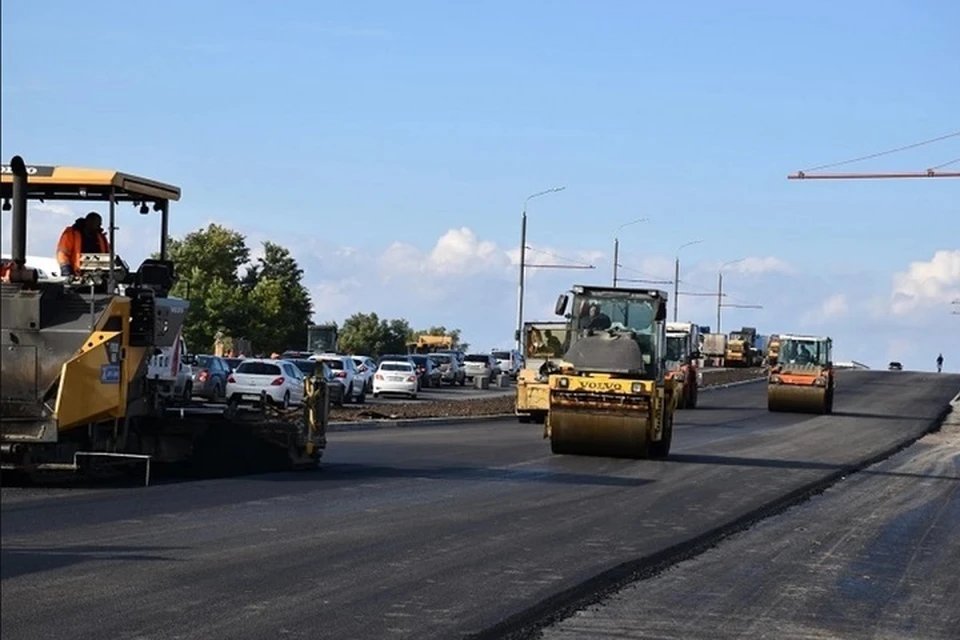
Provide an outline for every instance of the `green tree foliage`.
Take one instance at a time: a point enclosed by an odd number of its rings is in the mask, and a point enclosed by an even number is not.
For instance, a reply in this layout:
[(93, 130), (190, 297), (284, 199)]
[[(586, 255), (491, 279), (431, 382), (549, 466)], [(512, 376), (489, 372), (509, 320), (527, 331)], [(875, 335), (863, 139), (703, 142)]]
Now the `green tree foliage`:
[(452, 348), (467, 351), (469, 350), (470, 344), (462, 341), (462, 333), (460, 329), (447, 330), (445, 326), (432, 326), (427, 329), (411, 332), (408, 340), (414, 341), (423, 335), (434, 335), (449, 336), (452, 340)]
[(344, 353), (368, 355), (375, 357), (390, 353), (406, 353), (406, 342), (412, 333), (409, 323), (402, 319), (383, 320), (375, 313), (355, 313), (344, 321), (339, 334), (339, 350)]
[(250, 251), (242, 234), (215, 224), (190, 233), (181, 239), (172, 239), (169, 246), (170, 257), (175, 263), (179, 279), (171, 295), (189, 299), (190, 307), (184, 331), (189, 348), (197, 353), (213, 349), (214, 336), (220, 330), (226, 336), (251, 340), (256, 351), (266, 353), (292, 348), (302, 348), (312, 311), (309, 293), (302, 283), (303, 272), (286, 248), (270, 242), (263, 242), (264, 255), (250, 266)]

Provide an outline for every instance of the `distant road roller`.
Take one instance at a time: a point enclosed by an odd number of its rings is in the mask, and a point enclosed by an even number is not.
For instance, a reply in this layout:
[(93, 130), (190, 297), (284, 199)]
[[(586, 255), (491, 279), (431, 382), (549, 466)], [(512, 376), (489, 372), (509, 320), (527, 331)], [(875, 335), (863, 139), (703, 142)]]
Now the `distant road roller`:
[(777, 364), (772, 367), (768, 375), (768, 410), (774, 412), (788, 412), (822, 414), (832, 413), (835, 387), (835, 375), (832, 360), (832, 339), (828, 337), (782, 334), (779, 338), (780, 343)]
[[(170, 202), (180, 200), (180, 188), (118, 171), (40, 165), (27, 166), (19, 155), (3, 166), (0, 195), (11, 207), (11, 260), (4, 268), (0, 306), (2, 380), (0, 414), (0, 470), (22, 472), (94, 470), (119, 463), (194, 461), (202, 451), (221, 468), (236, 468), (222, 463), (241, 459), (229, 447), (242, 441), (243, 458), (248, 461), (260, 454), (298, 466), (316, 465), (324, 449), (329, 397), (324, 384), (307, 380), (304, 406), (288, 412), (262, 402), (252, 408), (176, 406), (161, 381), (148, 375), (150, 359), (166, 350), (172, 353), (174, 371), (183, 355), (179, 348), (189, 303), (169, 295), (176, 279), (174, 264), (168, 257), (168, 215)], [(37, 271), (26, 266), (28, 202), (82, 201), (84, 208), (99, 202), (106, 210), (108, 253), (83, 253), (75, 274), (58, 281), (40, 281)], [(141, 214), (159, 213), (159, 258), (146, 260), (133, 272), (115, 250), (118, 208), (123, 204), (137, 208)]]
[[(566, 317), (569, 343), (558, 370), (549, 375), (549, 404), (544, 437), (550, 438), (552, 453), (630, 458), (666, 458), (670, 450), (676, 401), (676, 386), (667, 376), (665, 361), (667, 294), (658, 290), (597, 287), (579, 285), (559, 296), (555, 310), (558, 315)], [(571, 313), (566, 314), (572, 298)]]

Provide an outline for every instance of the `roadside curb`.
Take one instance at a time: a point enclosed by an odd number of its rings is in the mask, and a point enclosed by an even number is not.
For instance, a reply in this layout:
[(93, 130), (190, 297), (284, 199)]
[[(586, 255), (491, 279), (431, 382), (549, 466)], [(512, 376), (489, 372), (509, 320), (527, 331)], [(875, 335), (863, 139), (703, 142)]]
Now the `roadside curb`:
[(767, 376), (760, 377), (716, 385), (703, 386), (699, 392), (703, 392), (712, 390), (723, 389), (758, 383), (767, 380)]
[(404, 418), (392, 419), (330, 422), (327, 427), (327, 432), (342, 432), (410, 427), (436, 427), (499, 421), (506, 419), (514, 419), (518, 416), (513, 413), (507, 414), (495, 414), (475, 416), (462, 416), (415, 418)]

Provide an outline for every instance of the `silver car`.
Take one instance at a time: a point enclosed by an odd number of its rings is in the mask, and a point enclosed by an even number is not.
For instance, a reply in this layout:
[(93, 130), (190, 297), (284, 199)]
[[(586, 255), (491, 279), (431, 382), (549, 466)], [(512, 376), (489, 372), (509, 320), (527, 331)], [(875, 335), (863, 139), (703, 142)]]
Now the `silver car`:
[(466, 377), (472, 381), (477, 378), (488, 378), (492, 383), (501, 372), (498, 363), (492, 354), (467, 354), (464, 359), (465, 371)]

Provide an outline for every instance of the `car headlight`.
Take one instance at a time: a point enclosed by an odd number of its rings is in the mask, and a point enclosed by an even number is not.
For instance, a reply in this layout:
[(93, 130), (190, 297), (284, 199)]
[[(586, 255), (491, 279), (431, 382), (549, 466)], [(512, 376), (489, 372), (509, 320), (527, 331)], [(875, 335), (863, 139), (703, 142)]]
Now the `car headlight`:
[(565, 389), (569, 387), (569, 379), (565, 377), (561, 377), (558, 382), (558, 386), (561, 388)]
[(781, 381), (780, 376), (773, 374), (775, 375), (770, 375), (768, 381), (772, 384), (779, 384)]
[(641, 393), (644, 389), (644, 385), (642, 383), (638, 382), (634, 382), (631, 387), (631, 392), (637, 394), (637, 393)]
[(826, 377), (822, 376), (820, 376), (815, 380), (814, 384), (817, 386), (826, 386), (827, 382), (827, 381)]

